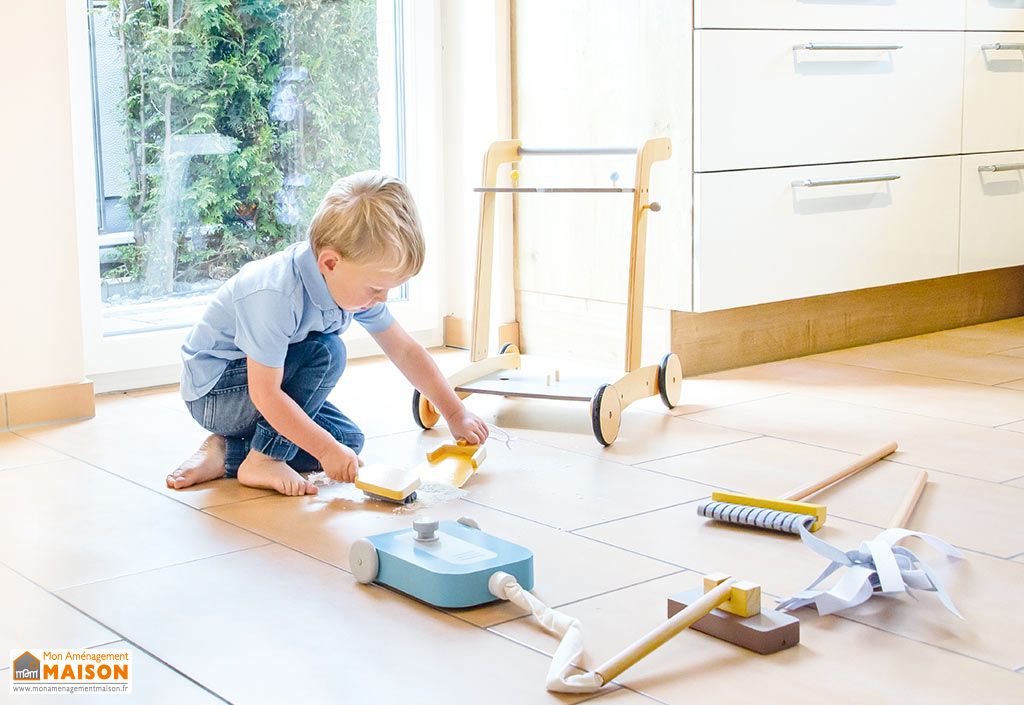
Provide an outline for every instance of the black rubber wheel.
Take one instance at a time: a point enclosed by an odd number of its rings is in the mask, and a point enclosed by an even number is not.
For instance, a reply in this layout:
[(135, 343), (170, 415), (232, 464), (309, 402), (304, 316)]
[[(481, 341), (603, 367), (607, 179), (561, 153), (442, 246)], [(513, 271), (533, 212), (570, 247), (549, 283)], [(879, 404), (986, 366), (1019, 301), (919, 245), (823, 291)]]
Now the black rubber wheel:
[(414, 390), (412, 398), (412, 412), (415, 423), (423, 430), (430, 430), (430, 426), (425, 425), (420, 415), (420, 403), (421, 395), (419, 390)]
[(499, 355), (507, 352), (509, 348), (514, 347), (514, 343), (504, 343), (500, 348), (498, 352)]
[(675, 408), (676, 404), (672, 403), (668, 396), (667, 389), (667, 381), (668, 365), (674, 354), (669, 352), (663, 358), (659, 366), (658, 376), (659, 388), (659, 394), (664, 405), (669, 409)]
[(610, 438), (605, 435), (602, 422), (602, 414), (606, 393), (610, 392), (614, 397), (609, 397), (609, 401), (613, 399), (613, 407), (615, 416), (621, 413), (618, 404), (618, 391), (610, 384), (604, 384), (597, 391), (591, 401), (592, 430), (596, 439), (601, 445), (607, 447), (617, 439), (619, 423), (617, 417), (614, 423), (614, 429)]

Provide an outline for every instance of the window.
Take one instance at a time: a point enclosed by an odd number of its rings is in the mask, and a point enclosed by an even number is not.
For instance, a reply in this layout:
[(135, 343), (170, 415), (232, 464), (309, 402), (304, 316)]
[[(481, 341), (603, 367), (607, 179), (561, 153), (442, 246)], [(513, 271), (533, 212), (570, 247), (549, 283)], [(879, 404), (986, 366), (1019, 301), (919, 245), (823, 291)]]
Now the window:
[(94, 125), (97, 237), (103, 334), (107, 336), (184, 327), (196, 320), (211, 292), (247, 262), (271, 254), (305, 237), (306, 227), (319, 200), (336, 178), (361, 169), (379, 168), (405, 177), (401, 0), (89, 0), (89, 29)]

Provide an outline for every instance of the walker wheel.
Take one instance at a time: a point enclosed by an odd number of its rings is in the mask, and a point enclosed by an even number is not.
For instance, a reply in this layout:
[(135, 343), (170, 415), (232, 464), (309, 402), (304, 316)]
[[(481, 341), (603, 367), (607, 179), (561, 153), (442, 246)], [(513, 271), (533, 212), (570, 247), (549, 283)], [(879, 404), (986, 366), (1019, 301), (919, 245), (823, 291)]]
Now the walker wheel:
[(591, 412), (593, 431), (598, 442), (607, 447), (615, 441), (619, 432), (621, 416), (621, 406), (618, 390), (611, 384), (605, 384), (598, 389), (591, 401)]
[(371, 541), (365, 538), (360, 538), (352, 544), (349, 555), (350, 569), (352, 574), (359, 583), (366, 584), (372, 583), (378, 577), (379, 567), (379, 560), (376, 548)]
[(441, 416), (432, 406), (427, 398), (422, 396), (419, 390), (414, 390), (412, 401), (412, 411), (414, 420), (419, 427), (425, 430), (432, 429)]
[(674, 353), (668, 353), (663, 359), (659, 367), (658, 380), (661, 399), (668, 409), (674, 408), (678, 403), (681, 395), (682, 373), (682, 367), (680, 357)]

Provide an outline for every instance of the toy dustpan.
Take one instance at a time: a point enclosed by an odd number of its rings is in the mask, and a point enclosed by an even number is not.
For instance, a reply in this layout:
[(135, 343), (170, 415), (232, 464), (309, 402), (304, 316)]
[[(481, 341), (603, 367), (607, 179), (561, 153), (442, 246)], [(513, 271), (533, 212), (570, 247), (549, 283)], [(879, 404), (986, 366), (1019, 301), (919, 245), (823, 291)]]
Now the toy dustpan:
[(468, 444), (465, 440), (460, 440), (455, 444), (443, 444), (428, 452), (426, 456), (426, 461), (417, 468), (419, 476), (423, 482), (429, 482), (446, 484), (461, 488), (477, 470), (487, 456), (485, 446)]

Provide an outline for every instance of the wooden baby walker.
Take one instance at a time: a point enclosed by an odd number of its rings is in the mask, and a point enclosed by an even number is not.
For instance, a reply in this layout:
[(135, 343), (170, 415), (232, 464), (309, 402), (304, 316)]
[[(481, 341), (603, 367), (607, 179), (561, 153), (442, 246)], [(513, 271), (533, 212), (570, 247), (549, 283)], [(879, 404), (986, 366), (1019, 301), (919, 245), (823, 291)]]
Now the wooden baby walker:
[[(501, 140), (492, 144), (485, 155), (482, 187), (473, 189), (481, 195), (471, 347), (471, 364), (447, 379), (462, 399), (474, 393), (526, 398), (589, 401), (593, 432), (598, 442), (605, 446), (612, 444), (618, 436), (622, 411), (635, 401), (658, 394), (670, 410), (679, 402), (682, 378), (681, 360), (675, 353), (666, 354), (659, 365), (640, 367), (647, 216), (648, 211), (660, 211), (660, 204), (648, 202), (651, 165), (671, 157), (671, 141), (667, 138), (648, 139), (640, 148), (524, 148), (519, 140)], [(520, 368), (524, 357), (516, 345), (509, 343), (502, 346), (497, 356), (488, 356), (495, 221), (495, 200), (498, 193), (527, 194), (583, 193), (598, 194), (633, 193), (626, 328), (625, 374), (613, 382), (607, 382), (607, 378), (563, 378), (561, 374), (537, 374)], [(636, 154), (634, 188), (616, 186), (617, 173), (612, 175), (612, 187), (543, 188), (518, 186), (518, 172), (512, 171), (512, 187), (496, 186), (499, 165), (520, 161), (527, 156), (568, 156), (625, 155)], [(417, 391), (413, 395), (413, 414), (418, 426), (431, 429), (439, 419), (439, 413), (430, 402)]]

